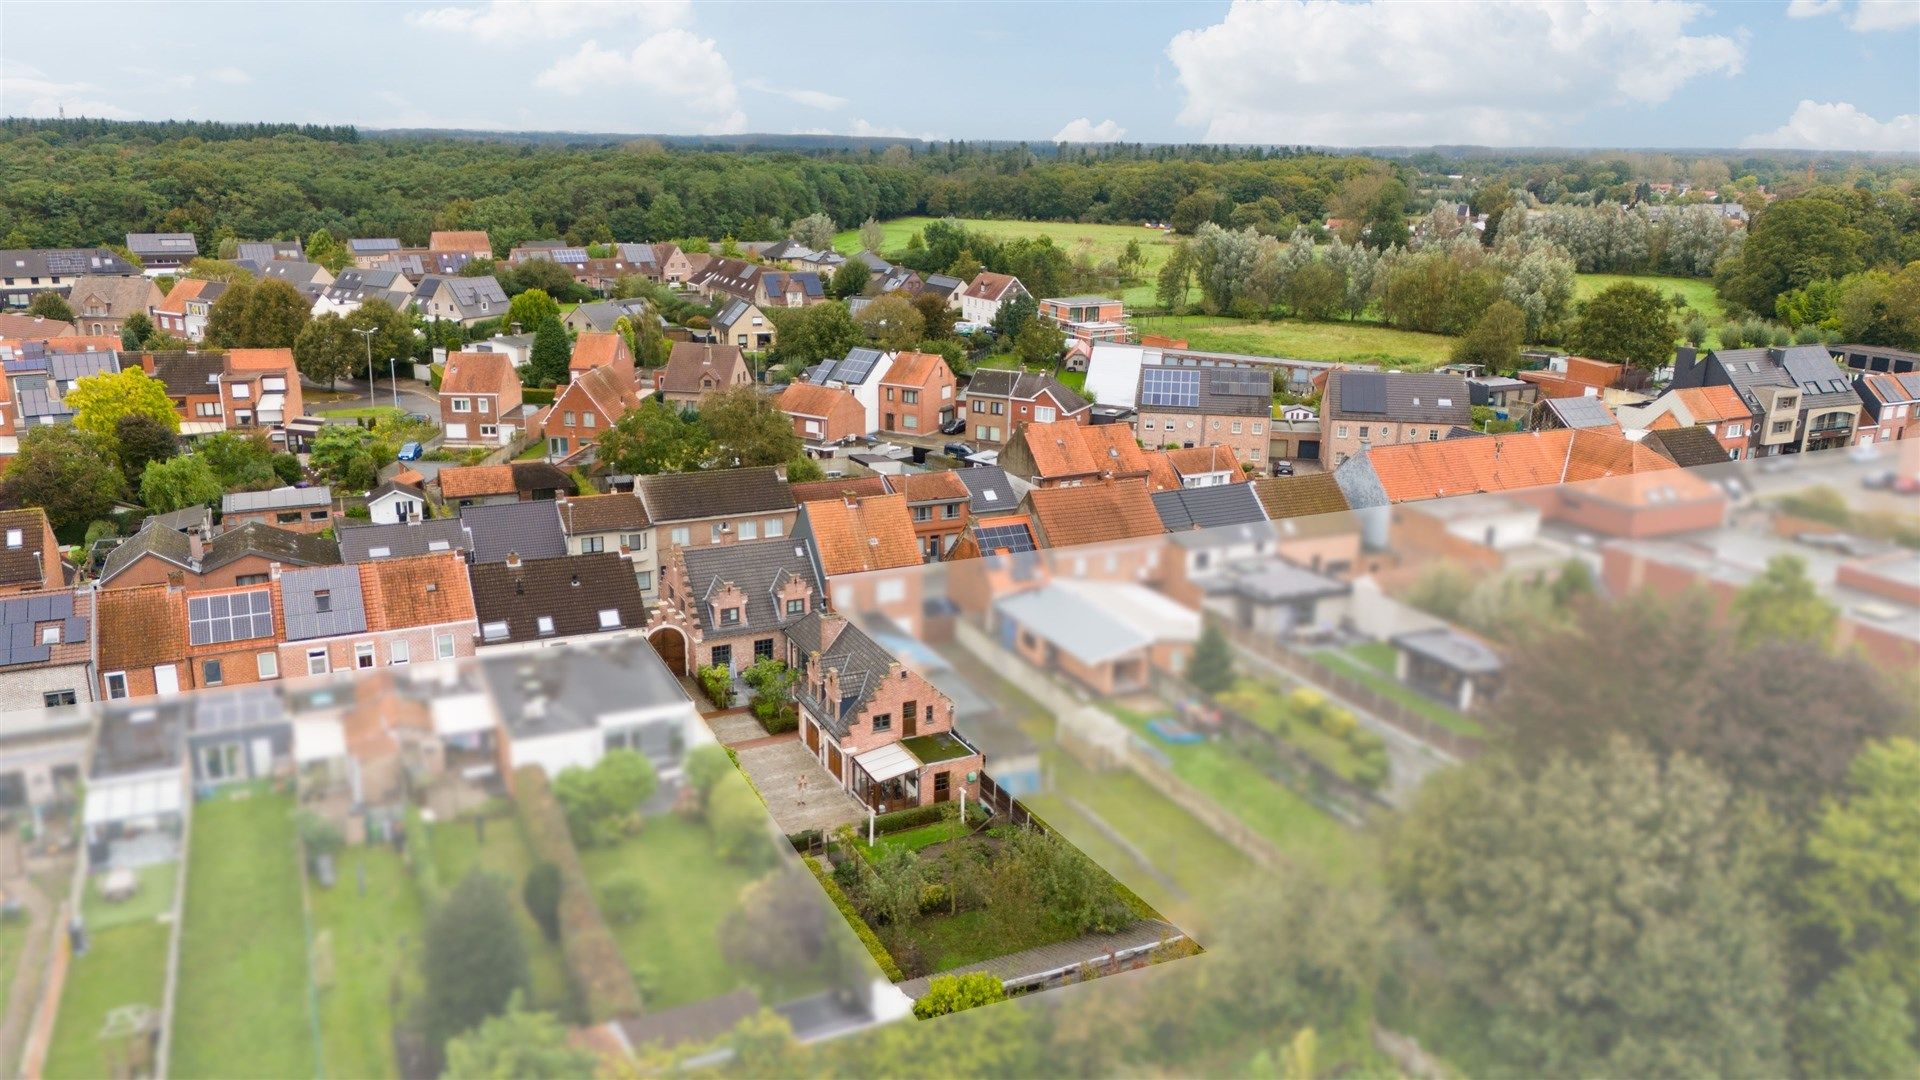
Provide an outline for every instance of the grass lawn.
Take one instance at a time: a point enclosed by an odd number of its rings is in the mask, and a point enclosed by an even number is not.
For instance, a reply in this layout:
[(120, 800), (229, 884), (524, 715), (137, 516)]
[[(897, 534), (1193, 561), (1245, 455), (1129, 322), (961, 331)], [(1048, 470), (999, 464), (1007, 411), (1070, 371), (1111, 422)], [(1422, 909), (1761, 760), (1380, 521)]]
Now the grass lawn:
[(584, 870), (597, 889), (619, 875), (636, 874), (651, 885), (645, 914), (631, 923), (609, 923), (625, 959), (641, 985), (648, 1011), (670, 1008), (724, 994), (751, 983), (771, 1005), (789, 989), (763, 982), (757, 972), (735, 969), (722, 954), (719, 932), (740, 903), (741, 892), (758, 876), (754, 871), (720, 859), (713, 851), (711, 834), (704, 824), (661, 813), (648, 818), (639, 834), (617, 845), (580, 850)]
[[(391, 998), (392, 980), (397, 972), (411, 980), (417, 968), (418, 948), (424, 929), (424, 908), (418, 891), (401, 858), (387, 845), (363, 845), (342, 850), (337, 856), (336, 883), (332, 889), (310, 888), (316, 944), (316, 981), (320, 983), (319, 1004), (327, 1075), (347, 1077), (384, 1078), (396, 1075), (391, 1036), (395, 1020)], [(362, 895), (357, 882), (364, 866), (367, 891)]]
[(88, 926), (95, 930), (133, 923), (150, 922), (170, 910), (172, 906), (179, 867), (178, 862), (166, 862), (142, 868), (136, 872), (139, 884), (132, 898), (118, 902), (109, 902), (98, 892), (105, 875), (90, 874), (83, 901), (83, 910)]
[[(1085, 248), (1096, 265), (1121, 256), (1130, 240), (1138, 240), (1145, 258), (1142, 281), (1127, 288), (1117, 296), (1131, 309), (1155, 305), (1155, 278), (1180, 239), (1166, 233), (1131, 224), (1096, 224), (988, 219), (958, 219), (965, 228), (1002, 240), (1046, 236), (1073, 258)], [(903, 253), (912, 234), (940, 219), (927, 216), (910, 216), (882, 222), (884, 256), (896, 257)], [(851, 255), (860, 251), (858, 229), (848, 229), (835, 236), (835, 250)]]
[(1251, 321), (1219, 316), (1190, 315), (1186, 316), (1143, 316), (1132, 321), (1139, 332), (1187, 340), (1193, 349), (1322, 361), (1372, 362), (1391, 367), (1426, 371), (1448, 362), (1454, 339), (1446, 335), (1394, 329), (1366, 322), (1313, 322), (1290, 319)]
[(177, 1076), (304, 1076), (317, 1074), (313, 1021), (309, 1009), (308, 954), (292, 797), (257, 793), (251, 797), (210, 799), (194, 809), (170, 1070)]
[(12, 985), (22, 958), (29, 928), (29, 920), (24, 917), (0, 923), (0, 1015), (4, 1015)]
[[(517, 900), (521, 896), (526, 876), (534, 863), (517, 821), (509, 812), (490, 817), (486, 824), (484, 846), (477, 839), (471, 817), (430, 825), (428, 840), (442, 888), (451, 891), (471, 869), (479, 868), (505, 879), (509, 895)], [(571, 995), (557, 943), (548, 942), (522, 903), (515, 903), (516, 915), (528, 948), (532, 979), (532, 1005), (566, 1014), (572, 1009)]]
[(1349, 743), (1322, 730), (1296, 712), (1285, 700), (1285, 696), (1273, 684), (1243, 677), (1237, 680), (1232, 691), (1218, 700), (1230, 706), (1257, 725), (1303, 751), (1344, 779), (1352, 780), (1360, 767), (1360, 761)]
[(1388, 643), (1370, 642), (1339, 650), (1323, 650), (1314, 654), (1316, 658), (1335, 670), (1359, 680), (1418, 714), (1458, 734), (1478, 739), (1485, 737), (1485, 731), (1478, 723), (1439, 702), (1400, 683), (1394, 675), (1394, 648)]
[(919, 943), (928, 970), (934, 973), (949, 971), (959, 967), (1071, 939), (1079, 935), (1069, 926), (1064, 926), (1050, 918), (1008, 926), (993, 918), (988, 910), (974, 910), (951, 915), (923, 916), (913, 924), (912, 935)]
[(1665, 297), (1679, 291), (1691, 307), (1707, 318), (1710, 323), (1724, 318), (1725, 310), (1710, 279), (1647, 275), (1633, 275), (1590, 273), (1576, 274), (1574, 297), (1576, 301), (1583, 301), (1610, 286), (1624, 282), (1631, 282), (1655, 288)]
[[(1195, 901), (1202, 901), (1224, 885), (1243, 879), (1252, 866), (1248, 857), (1159, 792), (1137, 774), (1127, 770), (1094, 773), (1062, 753), (1048, 757), (1056, 793), (1078, 800)], [(1140, 888), (1140, 875), (1130, 875), (1122, 880), (1159, 907), (1151, 890)], [(1051, 800), (1034, 801), (1035, 811), (1046, 817)]]
[(105, 1048), (97, 1037), (110, 1010), (136, 1004), (150, 1006), (157, 1012), (161, 1005), (170, 926), (157, 921), (115, 927), (91, 935), (87, 955), (74, 958), (65, 983), (44, 1073), (47, 1078), (95, 1078), (110, 1075)]
[(318, 416), (330, 419), (397, 419), (406, 416), (406, 410), (388, 406), (364, 406), (360, 407), (319, 411)]
[(544, 460), (548, 452), (547, 445), (544, 439), (536, 439), (514, 459), (520, 461), (527, 461)]

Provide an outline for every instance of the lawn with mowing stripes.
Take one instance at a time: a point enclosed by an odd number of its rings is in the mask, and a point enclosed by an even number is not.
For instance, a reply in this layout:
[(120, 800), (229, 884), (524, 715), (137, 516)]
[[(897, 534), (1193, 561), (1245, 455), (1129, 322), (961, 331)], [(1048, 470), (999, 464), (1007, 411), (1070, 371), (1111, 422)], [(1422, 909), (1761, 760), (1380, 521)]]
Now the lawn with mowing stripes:
[(215, 798), (194, 807), (170, 1071), (180, 1077), (309, 1076), (319, 1074), (309, 990), (307, 945), (293, 800), (289, 795), (258, 793), (245, 797)]

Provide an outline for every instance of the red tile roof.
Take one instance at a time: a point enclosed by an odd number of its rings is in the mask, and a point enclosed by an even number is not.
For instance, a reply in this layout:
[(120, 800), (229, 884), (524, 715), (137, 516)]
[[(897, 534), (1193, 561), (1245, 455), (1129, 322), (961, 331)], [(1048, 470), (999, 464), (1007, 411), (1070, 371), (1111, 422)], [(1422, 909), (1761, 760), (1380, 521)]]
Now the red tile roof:
[(369, 631), (380, 631), (460, 622), (475, 619), (475, 609), (464, 555), (456, 550), (409, 557), (380, 559), (358, 564), (362, 585)]
[(1165, 531), (1144, 479), (1130, 479), (1071, 487), (1034, 489), (1027, 496), (1031, 514), (1047, 547), (1061, 547), (1159, 535)]
[(944, 358), (936, 354), (917, 352), (900, 352), (895, 358), (881, 383), (914, 387), (924, 387), (934, 381), (934, 376), (945, 364)]
[(849, 499), (816, 500), (802, 505), (824, 574), (831, 576), (918, 565), (923, 561), (905, 496), (895, 494)]
[(1744, 420), (1752, 416), (1752, 411), (1732, 386), (1715, 385), (1671, 391), (1685, 407), (1695, 424), (1717, 423), (1728, 420)]
[(626, 350), (624, 339), (617, 333), (582, 332), (576, 340), (569, 366), (571, 371), (580, 372), (615, 363)]
[(1609, 430), (1556, 430), (1377, 446), (1364, 455), (1390, 502), (1396, 503), (1470, 493), (1493, 492), (1678, 467), (1664, 457)]
[(518, 376), (507, 354), (487, 351), (466, 352), (456, 352), (448, 357), (442, 376), (440, 394), (498, 394)]

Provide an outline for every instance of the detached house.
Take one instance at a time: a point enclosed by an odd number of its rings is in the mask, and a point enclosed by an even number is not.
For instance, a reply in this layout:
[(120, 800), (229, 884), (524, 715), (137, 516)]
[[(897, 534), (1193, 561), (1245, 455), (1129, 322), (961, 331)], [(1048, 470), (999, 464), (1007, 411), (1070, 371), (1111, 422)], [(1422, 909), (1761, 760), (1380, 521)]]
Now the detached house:
[(990, 271), (979, 271), (960, 295), (960, 318), (978, 327), (990, 327), (1000, 313), (1000, 307), (1016, 296), (1031, 296), (1018, 277)]
[(1089, 346), (1094, 343), (1107, 341), (1126, 342), (1132, 340), (1132, 327), (1127, 323), (1124, 302), (1107, 297), (1083, 295), (1039, 300), (1037, 316), (1059, 328), (1071, 343), (1076, 342)]
[(983, 369), (975, 372), (961, 397), (967, 420), (967, 433), (971, 441), (986, 447), (996, 447), (1005, 443), (1019, 424), (1063, 421), (1079, 424), (1088, 423), (1092, 404), (1048, 374), (1012, 371), (1001, 369)]
[[(464, 326), (471, 326), (486, 320), (500, 318), (507, 314), (511, 302), (494, 276), (466, 277), (446, 277), (430, 275), (422, 278), (414, 291), (414, 302), (421, 314), (432, 320), (454, 322)], [(528, 333), (537, 328), (527, 327)]]
[(772, 349), (777, 341), (777, 328), (753, 301), (733, 299), (711, 321), (711, 329), (715, 340), (743, 351), (762, 352)]
[(881, 431), (933, 435), (956, 417), (957, 380), (944, 358), (936, 354), (909, 351), (897, 354), (880, 381)]
[(653, 372), (654, 390), (665, 402), (677, 406), (696, 405), (709, 394), (735, 386), (752, 385), (753, 377), (744, 359), (741, 348), (734, 345), (678, 342), (673, 345), (667, 364)]
[(553, 404), (546, 410), (544, 432), (549, 456), (557, 460), (568, 460), (591, 448), (600, 436), (653, 392), (636, 388), (630, 360), (625, 364), (610, 362), (579, 374), (558, 393)]
[(438, 399), (445, 444), (449, 447), (497, 447), (509, 444), (525, 423), (521, 379), (507, 355), (495, 352), (457, 352), (446, 358)]
[(136, 313), (146, 314), (166, 298), (152, 279), (140, 276), (89, 276), (76, 279), (68, 296), (68, 303), (74, 313), (75, 321), (81, 335), (118, 336), (126, 319)]
[(919, 674), (910, 670), (868, 635), (836, 614), (816, 612), (788, 627), (787, 662), (803, 673), (794, 695), (801, 709), (800, 736), (805, 745), (843, 788), (876, 813), (957, 800), (962, 789), (976, 799), (984, 757), (953, 730), (954, 702)]
[(827, 455), (836, 447), (868, 434), (865, 411), (858, 400), (847, 390), (796, 381), (783, 390), (776, 403), (778, 408), (792, 419), (795, 432), (801, 439), (808, 453), (817, 456)]

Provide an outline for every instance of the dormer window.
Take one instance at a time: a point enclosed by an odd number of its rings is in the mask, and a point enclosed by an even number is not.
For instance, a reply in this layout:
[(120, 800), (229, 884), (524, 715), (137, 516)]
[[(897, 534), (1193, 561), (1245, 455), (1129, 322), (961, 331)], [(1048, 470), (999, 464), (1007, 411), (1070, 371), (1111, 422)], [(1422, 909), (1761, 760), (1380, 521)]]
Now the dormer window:
[(720, 623), (724, 626), (736, 626), (740, 624), (742, 615), (741, 609), (737, 607), (731, 607), (720, 610)]
[(22, 529), (8, 529), (6, 533), (6, 546), (10, 549), (17, 549), (23, 546), (24, 540), (24, 534)]
[(802, 597), (787, 600), (785, 606), (786, 616), (791, 617), (805, 616), (807, 610), (807, 599)]

